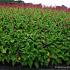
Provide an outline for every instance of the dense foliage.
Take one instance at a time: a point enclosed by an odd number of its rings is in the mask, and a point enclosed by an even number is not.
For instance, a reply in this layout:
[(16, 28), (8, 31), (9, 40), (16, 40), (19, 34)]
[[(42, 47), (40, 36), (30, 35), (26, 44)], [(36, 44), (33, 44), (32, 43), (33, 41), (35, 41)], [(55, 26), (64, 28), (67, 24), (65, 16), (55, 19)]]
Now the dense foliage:
[(0, 0), (0, 2), (11, 2), (15, 0), (13, 0)]
[(4, 62), (5, 59), (7, 62), (11, 62), (9, 61), (12, 60), (12, 63), (15, 64), (16, 62), (20, 62), (23, 65), (29, 65), (30, 67), (34, 64), (37, 67), (39, 67), (39, 65), (48, 65), (50, 61), (53, 64), (63, 63), (61, 62), (64, 61), (67, 63), (65, 64), (70, 64), (70, 14), (69, 12), (59, 11), (54, 11), (46, 9), (27, 9), (11, 8), (0, 8), (0, 61)]

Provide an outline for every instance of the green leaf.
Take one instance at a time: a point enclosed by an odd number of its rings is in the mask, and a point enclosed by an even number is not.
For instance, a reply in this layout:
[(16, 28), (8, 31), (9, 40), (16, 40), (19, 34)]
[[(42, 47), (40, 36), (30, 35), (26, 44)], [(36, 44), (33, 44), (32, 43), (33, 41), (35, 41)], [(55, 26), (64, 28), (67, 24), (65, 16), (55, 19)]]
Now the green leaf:
[(6, 50), (8, 49), (2, 49), (2, 53), (6, 53)]

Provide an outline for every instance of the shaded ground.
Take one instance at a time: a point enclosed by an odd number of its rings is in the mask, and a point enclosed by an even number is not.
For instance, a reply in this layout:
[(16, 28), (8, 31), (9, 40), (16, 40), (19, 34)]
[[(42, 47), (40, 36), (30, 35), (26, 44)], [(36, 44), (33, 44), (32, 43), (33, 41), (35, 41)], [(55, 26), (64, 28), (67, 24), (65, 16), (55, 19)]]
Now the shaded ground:
[(70, 70), (70, 66), (68, 66), (64, 64), (53, 65), (49, 64), (47, 67), (43, 66), (44, 67), (35, 68), (34, 66), (31, 68), (28, 67), (30, 66), (22, 66), (20, 63), (16, 63), (13, 67), (11, 62), (9, 63), (5, 62), (4, 64), (0, 62), (0, 70)]

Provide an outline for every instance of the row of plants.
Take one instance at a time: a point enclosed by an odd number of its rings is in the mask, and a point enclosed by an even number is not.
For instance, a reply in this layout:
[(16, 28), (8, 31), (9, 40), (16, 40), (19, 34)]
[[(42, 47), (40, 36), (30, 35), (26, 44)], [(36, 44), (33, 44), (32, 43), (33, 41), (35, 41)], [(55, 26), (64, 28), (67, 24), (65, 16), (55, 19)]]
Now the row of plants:
[(0, 7), (9, 7), (22, 8), (36, 8), (47, 9), (47, 8), (51, 10), (58, 10), (58, 11), (62, 10), (66, 12), (70, 12), (70, 8), (68, 8), (65, 6), (64, 5), (60, 6), (52, 7), (53, 6), (48, 7), (41, 5), (43, 4), (38, 4), (26, 3), (24, 1), (18, 0), (20, 1), (14, 1), (2, 2), (0, 0)]
[(23, 65), (29, 65), (31, 68), (33, 64), (38, 68), (41, 64), (41, 66), (46, 65), (47, 65), (51, 62), (53, 64), (57, 64), (62, 63), (63, 60), (64, 62), (65, 60), (66, 64), (70, 64), (70, 12), (59, 11), (55, 11), (46, 9), (34, 9), (36, 8), (32, 9), (27, 8), (22, 9), (18, 8), (0, 8), (0, 61), (4, 63), (5, 59), (8, 62), (12, 61), (12, 65), (13, 65), (17, 62), (19, 62)]
[(13, 2), (15, 0), (0, 0), (0, 2)]

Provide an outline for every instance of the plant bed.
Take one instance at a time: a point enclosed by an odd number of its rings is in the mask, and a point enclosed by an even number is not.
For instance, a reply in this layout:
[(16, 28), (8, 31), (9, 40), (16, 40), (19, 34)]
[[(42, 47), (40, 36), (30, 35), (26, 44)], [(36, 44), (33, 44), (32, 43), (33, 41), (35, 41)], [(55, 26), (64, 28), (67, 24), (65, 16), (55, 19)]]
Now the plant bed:
[[(64, 62), (65, 62), (64, 64), (69, 65), (70, 63), (70, 12), (58, 11), (57, 10), (55, 11), (47, 9), (43, 9), (35, 8), (34, 9), (30, 8), (23, 8), (25, 9), (19, 8), (10, 8), (6, 7), (8, 8), (0, 8), (0, 60), (3, 64), (6, 59), (6, 62), (4, 63), (8, 62), (8, 64), (11, 60), (11, 65), (13, 65), (13, 67), (16, 63), (20, 63), (19, 65), (17, 64), (18, 67), (25, 66), (25, 68), (33, 68), (31, 67), (38, 68), (49, 68), (47, 67), (52, 68), (56, 68), (54, 67), (55, 65), (57, 69), (58, 68), (57, 66), (58, 64), (62, 64)], [(51, 65), (52, 63), (52, 67)]]

